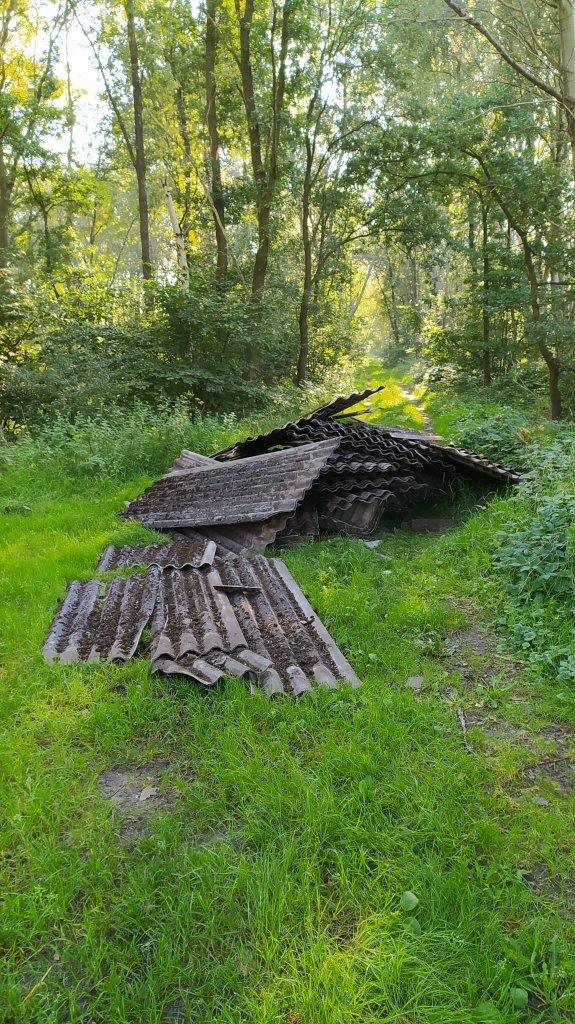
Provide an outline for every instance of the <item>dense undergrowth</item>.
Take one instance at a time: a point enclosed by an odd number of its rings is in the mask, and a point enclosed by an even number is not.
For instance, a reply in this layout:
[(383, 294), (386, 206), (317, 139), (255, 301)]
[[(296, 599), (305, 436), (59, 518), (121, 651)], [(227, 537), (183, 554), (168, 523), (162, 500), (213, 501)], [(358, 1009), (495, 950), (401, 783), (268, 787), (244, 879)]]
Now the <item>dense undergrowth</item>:
[[(512, 601), (501, 584), (518, 587), (517, 567), (493, 564), (533, 524), (543, 485), (555, 497), (548, 469), (519, 493), (480, 499), (462, 492), (450, 506), (458, 525), (443, 536), (417, 536), (404, 529), (382, 536), (377, 555), (359, 540), (331, 539), (296, 547), (282, 556), (363, 680), (360, 690), (316, 691), (298, 701), (249, 697), (237, 679), (206, 694), (185, 682), (149, 675), (148, 664), (46, 666), (39, 655), (43, 636), (69, 579), (91, 577), (104, 544), (146, 539), (150, 532), (118, 519), (124, 502), (167, 465), (182, 442), (204, 452), (288, 415), (284, 407), (270, 410), (268, 421), (181, 423), (114, 421), (103, 463), (87, 468), (82, 450), (98, 450), (100, 425), (86, 425), (73, 456), (59, 430), (13, 445), (3, 480), (0, 678), (3, 806), (0, 815), (0, 873), (4, 904), (0, 934), (0, 1021), (17, 1024), (172, 1024), (528, 1024), (572, 1021), (575, 1001), (572, 904), (575, 834), (571, 797), (550, 780), (525, 774), (550, 761), (553, 728), (573, 740), (575, 709), (572, 686), (558, 681), (551, 665), (533, 663), (528, 676), (490, 640), (482, 653), (467, 649), (457, 637), (476, 635), (481, 620), (501, 617)], [(140, 836), (125, 841), (122, 820), (100, 790), (100, 772), (125, 765), (160, 765), (163, 803)], [(358, 383), (388, 382), (374, 403), (378, 421), (422, 426), (422, 412), (404, 399), (394, 379), (373, 362), (363, 369)], [(555, 612), (565, 605), (562, 587), (549, 594), (543, 546), (525, 607), (541, 604), (558, 638)], [(411, 675), (423, 680), (419, 696), (405, 684)], [(461, 734), (459, 711), (468, 721), (467, 739)], [(502, 733), (488, 739), (493, 717)], [(568, 530), (568, 512), (554, 529)], [(508, 531), (507, 547), (495, 535)]]
[[(59, 414), (48, 424), (20, 433), (14, 442), (5, 441), (0, 447), (0, 465), (13, 470), (13, 480), (21, 473), (40, 472), (43, 477), (127, 479), (130, 475), (162, 473), (184, 447), (205, 454), (210, 454), (239, 438), (260, 433), (281, 422), (294, 418), (324, 402), (337, 388), (332, 377), (327, 374), (322, 385), (310, 385), (301, 389), (287, 387), (270, 390), (267, 400), (249, 414), (237, 415), (233, 412), (217, 415), (207, 415), (184, 401), (166, 402), (158, 407), (136, 402), (129, 410), (113, 405), (97, 414), (78, 413), (73, 419)], [(341, 391), (352, 390), (353, 377), (338, 374), (338, 385)]]
[(486, 515), (478, 519), (480, 539), (491, 556), (488, 572), (482, 575), (477, 585), (488, 588), (495, 596), (494, 603), (499, 622), (511, 646), (520, 651), (532, 667), (553, 682), (575, 684), (575, 631), (573, 615), (575, 600), (575, 426), (572, 421), (553, 423), (546, 418), (544, 406), (533, 393), (519, 390), (513, 401), (506, 384), (494, 384), (490, 389), (460, 385), (453, 387), (419, 386), (418, 393), (424, 397), (437, 429), (453, 442), (521, 470), (523, 478), (515, 490), (491, 503)]

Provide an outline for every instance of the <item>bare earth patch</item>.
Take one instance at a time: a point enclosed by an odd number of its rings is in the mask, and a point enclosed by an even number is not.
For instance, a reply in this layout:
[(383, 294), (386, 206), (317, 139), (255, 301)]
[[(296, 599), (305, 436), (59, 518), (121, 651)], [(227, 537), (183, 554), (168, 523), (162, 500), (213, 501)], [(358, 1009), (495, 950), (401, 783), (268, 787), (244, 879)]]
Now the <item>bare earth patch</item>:
[[(521, 748), (527, 764), (518, 771), (520, 799), (532, 801), (543, 812), (552, 805), (554, 792), (557, 799), (571, 795), (575, 788), (575, 732), (569, 725), (556, 722), (535, 729), (528, 722), (537, 715), (528, 694), (523, 693), (520, 676), (521, 666), (502, 657), (499, 652), (499, 636), (472, 625), (469, 629), (456, 630), (445, 638), (444, 658), (447, 671), (458, 672), (463, 681), (466, 695), (465, 708), (458, 708), (459, 723), (464, 729), (464, 741), (471, 754), (483, 753), (492, 758), (510, 747)], [(525, 882), (539, 898), (556, 906), (563, 914), (575, 921), (575, 876), (567, 873), (554, 877), (545, 862), (534, 862), (524, 876)], [(506, 717), (504, 709), (491, 706), (482, 697), (489, 690), (489, 680), (503, 682), (508, 697), (522, 713), (523, 722), (517, 723)], [(448, 687), (444, 694), (450, 701), (456, 692)], [(469, 731), (476, 728), (481, 735), (471, 734), (471, 745), (467, 744)], [(477, 696), (478, 702), (469, 707), (469, 700)]]
[(176, 793), (161, 784), (168, 767), (168, 762), (164, 759), (158, 759), (139, 766), (115, 766), (101, 772), (98, 778), (98, 785), (103, 796), (108, 799), (123, 819), (120, 829), (120, 837), (126, 841), (134, 841), (148, 833), (150, 816), (155, 812), (168, 809), (174, 804)]

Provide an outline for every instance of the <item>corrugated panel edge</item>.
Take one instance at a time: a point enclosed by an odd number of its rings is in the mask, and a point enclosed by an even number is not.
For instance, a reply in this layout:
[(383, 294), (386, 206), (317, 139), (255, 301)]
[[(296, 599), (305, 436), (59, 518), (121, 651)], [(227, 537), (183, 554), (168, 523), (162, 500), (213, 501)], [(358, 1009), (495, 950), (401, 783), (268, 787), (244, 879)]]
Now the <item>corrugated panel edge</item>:
[(336, 644), (333, 638), (305, 596), (286, 566), (281, 559), (273, 558), (269, 560), (300, 608), (305, 617), (313, 622), (314, 628), (328, 650), (330, 655), (341, 674), (342, 679), (348, 681), (356, 687), (360, 685), (360, 681), (353, 669)]

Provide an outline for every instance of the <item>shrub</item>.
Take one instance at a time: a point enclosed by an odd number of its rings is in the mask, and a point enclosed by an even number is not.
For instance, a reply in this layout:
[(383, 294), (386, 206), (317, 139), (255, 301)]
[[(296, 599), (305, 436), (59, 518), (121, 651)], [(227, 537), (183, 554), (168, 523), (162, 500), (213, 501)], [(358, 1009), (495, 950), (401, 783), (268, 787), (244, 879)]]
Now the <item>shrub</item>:
[(535, 514), (529, 518), (523, 528), (518, 530), (516, 523), (511, 522), (506, 530), (500, 532), (496, 538), (501, 545), (494, 558), (494, 563), (499, 570), (505, 573), (508, 593), (517, 603), (523, 604), (533, 600), (553, 598), (559, 601), (572, 601), (574, 596), (575, 568), (575, 498), (559, 494), (541, 499)]
[(494, 555), (493, 562), (504, 583), (507, 596), (505, 615), (507, 627), (512, 643), (519, 648), (532, 664), (557, 671), (559, 681), (575, 680), (575, 633), (571, 622), (575, 597), (575, 497), (558, 493), (538, 499), (534, 510), (526, 503), (520, 501), (523, 511), (519, 519), (511, 515), (507, 526), (495, 536), (499, 546)]
[(162, 402), (155, 408), (137, 401), (130, 410), (115, 405), (90, 417), (79, 412), (73, 421), (62, 415), (56, 416), (52, 423), (39, 427), (33, 432), (22, 432), (14, 442), (4, 446), (9, 452), (10, 462), (15, 466), (54, 475), (110, 477), (123, 479), (140, 474), (158, 474), (166, 469), (184, 447), (208, 455), (239, 438), (260, 433), (281, 422), (297, 416), (321, 403), (334, 392), (329, 376), (322, 386), (312, 386), (302, 389), (291, 387), (266, 392), (266, 411), (239, 418), (233, 413), (205, 415), (185, 401)]
[(484, 454), (495, 460), (512, 466), (518, 469), (527, 469), (531, 468), (530, 447), (539, 433), (544, 429), (536, 420), (534, 415), (514, 409), (496, 409), (492, 411), (483, 410), (479, 413), (472, 411), (461, 417), (453, 428), (451, 440), (462, 447)]

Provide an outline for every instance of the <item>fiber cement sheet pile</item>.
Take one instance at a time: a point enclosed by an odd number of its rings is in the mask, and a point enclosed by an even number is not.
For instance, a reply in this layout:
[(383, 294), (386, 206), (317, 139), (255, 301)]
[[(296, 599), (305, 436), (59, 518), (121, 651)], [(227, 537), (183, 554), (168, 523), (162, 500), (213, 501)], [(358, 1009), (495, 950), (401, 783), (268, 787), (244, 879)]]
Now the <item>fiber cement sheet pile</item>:
[(240, 441), (210, 458), (184, 450), (169, 471), (127, 506), (123, 514), (166, 534), (166, 543), (106, 548), (97, 569), (106, 574), (134, 568), (134, 574), (72, 582), (52, 624), (43, 649), (47, 661), (125, 661), (136, 656), (149, 657), (152, 673), (177, 674), (209, 687), (226, 675), (239, 675), (267, 694), (302, 694), (314, 684), (336, 686), (341, 680), (357, 685), (357, 676), (281, 560), (262, 556), (264, 548), (302, 538), (339, 533), (368, 537), (384, 520), (396, 521), (424, 502), (433, 503), (459, 479), (503, 484), (516, 483), (518, 474), (479, 455), (440, 443), (432, 434), (371, 424), (345, 412), (380, 388), (338, 398), (303, 417), (257, 437)]
[(46, 661), (77, 662), (126, 661), (136, 656), (149, 658), (152, 673), (178, 674), (209, 688), (226, 675), (241, 676), (268, 695), (281, 693), (298, 696), (316, 684), (334, 687), (342, 680), (357, 686), (358, 678), (281, 560), (254, 554), (217, 556), (214, 541), (184, 539), (163, 545), (108, 547), (97, 566), (101, 572), (134, 566), (142, 569), (133, 575), (71, 583), (46, 639), (43, 651)]
[(518, 474), (480, 455), (439, 443), (437, 438), (427, 433), (371, 424), (344, 412), (377, 392), (377, 388), (339, 398), (305, 416), (254, 438), (247, 438), (215, 454), (211, 459), (184, 450), (170, 471), (129, 505), (125, 514), (155, 528), (214, 540), (221, 550), (264, 549), (266, 545), (305, 537), (340, 533), (368, 537), (384, 520), (397, 521), (423, 503), (432, 503), (447, 493), (458, 479), (502, 485), (518, 482)]

